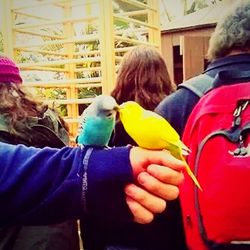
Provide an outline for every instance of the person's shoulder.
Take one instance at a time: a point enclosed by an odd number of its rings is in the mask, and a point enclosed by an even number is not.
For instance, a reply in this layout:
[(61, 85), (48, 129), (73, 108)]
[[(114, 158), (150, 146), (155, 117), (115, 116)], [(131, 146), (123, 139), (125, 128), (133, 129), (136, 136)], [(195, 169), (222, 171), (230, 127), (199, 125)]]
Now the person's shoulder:
[(190, 91), (194, 94), (198, 96), (199, 98), (201, 97), (213, 87), (214, 78), (210, 76), (207, 74), (201, 74), (189, 79), (178, 85), (177, 89), (181, 89), (182, 88), (186, 89)]
[(43, 119), (42, 117), (39, 121), (39, 124), (43, 125), (49, 128), (61, 139), (62, 139), (67, 145), (69, 141), (69, 137), (68, 128), (65, 121), (61, 117), (59, 113), (53, 109), (49, 108), (44, 112)]
[(44, 112), (43, 117), (45, 119), (49, 119), (53, 122), (54, 122), (58, 123), (59, 121), (59, 114), (53, 109), (49, 108)]
[[(190, 114), (202, 95), (204, 90), (196, 89), (194, 85), (198, 84), (202, 85), (204, 81), (202, 81), (201, 77), (194, 77), (182, 83), (184, 87), (178, 87), (177, 90), (170, 95), (166, 97), (159, 103), (155, 110), (155, 112), (159, 114), (169, 121), (171, 125), (175, 128), (177, 132), (181, 135), (183, 131), (186, 122)], [(211, 85), (212, 87), (212, 82)]]
[(158, 105), (155, 109), (154, 111), (162, 115), (163, 115), (166, 113), (175, 113), (175, 110), (180, 108), (186, 105), (187, 102), (188, 104), (190, 99), (191, 100), (196, 99), (196, 95), (191, 91), (187, 88), (177, 88), (177, 90), (171, 94), (165, 97)]

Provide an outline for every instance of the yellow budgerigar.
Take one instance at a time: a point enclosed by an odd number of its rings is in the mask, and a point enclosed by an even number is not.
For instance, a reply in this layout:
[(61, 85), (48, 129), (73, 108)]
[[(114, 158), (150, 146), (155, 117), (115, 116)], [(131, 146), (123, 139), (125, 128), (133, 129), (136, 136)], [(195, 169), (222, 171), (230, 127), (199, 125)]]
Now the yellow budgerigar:
[(179, 159), (183, 160), (186, 164), (186, 170), (189, 175), (200, 190), (201, 190), (201, 186), (195, 176), (186, 162), (183, 156), (184, 153), (188, 154), (189, 150), (180, 139), (178, 134), (173, 127), (169, 124), (167, 120), (153, 111), (146, 110), (137, 103), (133, 101), (128, 101), (120, 105), (119, 109), (120, 119), (126, 131), (134, 140), (139, 146), (148, 149), (153, 149), (157, 150), (162, 149), (166, 149), (170, 151), (172, 155)]

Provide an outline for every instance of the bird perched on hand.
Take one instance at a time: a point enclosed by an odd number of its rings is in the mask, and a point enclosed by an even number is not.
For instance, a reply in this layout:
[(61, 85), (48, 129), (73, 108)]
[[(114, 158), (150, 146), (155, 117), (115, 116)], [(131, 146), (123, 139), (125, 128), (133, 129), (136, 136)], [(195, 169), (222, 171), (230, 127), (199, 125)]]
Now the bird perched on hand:
[(133, 101), (128, 101), (119, 106), (119, 111), (120, 119), (126, 131), (140, 147), (156, 150), (165, 149), (169, 150), (172, 155), (178, 159), (183, 160), (186, 164), (186, 170), (187, 172), (199, 189), (202, 189), (198, 181), (183, 157), (183, 154), (187, 154), (191, 151), (184, 144), (180, 139), (179, 135), (166, 119), (152, 111), (147, 110), (142, 107), (137, 103)]
[(113, 97), (108, 95), (98, 95), (93, 101), (84, 111), (81, 116), (80, 122), (79, 134), (75, 141), (79, 144), (87, 146), (98, 146), (103, 147), (107, 146), (111, 136), (113, 130), (115, 125), (116, 116), (118, 105)]

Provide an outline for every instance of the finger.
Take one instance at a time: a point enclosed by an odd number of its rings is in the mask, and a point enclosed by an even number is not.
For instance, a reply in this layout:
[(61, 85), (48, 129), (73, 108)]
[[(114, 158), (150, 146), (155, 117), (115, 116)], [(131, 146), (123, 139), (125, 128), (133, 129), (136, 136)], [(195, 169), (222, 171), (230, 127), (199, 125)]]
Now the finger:
[(178, 186), (179, 185), (183, 182), (184, 178), (184, 176), (182, 172), (174, 170), (170, 168), (159, 165), (152, 164), (148, 166), (147, 171), (149, 174), (155, 177), (161, 181), (167, 184), (170, 184)]
[(170, 154), (169, 151), (165, 150), (156, 151), (148, 150), (137, 147), (132, 147), (130, 153), (130, 160), (134, 175), (137, 176), (140, 172), (145, 171), (146, 168), (151, 164), (157, 164), (166, 166), (179, 171), (185, 169), (185, 163), (182, 161), (177, 159)]
[(185, 163), (182, 161), (176, 158), (167, 150), (163, 150), (159, 151), (149, 151), (151, 152), (146, 155), (148, 155), (148, 159), (150, 163), (155, 164), (163, 165), (165, 166), (179, 171), (185, 169)]
[(177, 186), (171, 184), (167, 184), (157, 179), (146, 172), (143, 172), (139, 174), (137, 178), (139, 184), (143, 186), (147, 191), (153, 194), (166, 200), (173, 200), (177, 198), (179, 194), (179, 190)]
[(154, 213), (160, 213), (164, 211), (166, 207), (166, 201), (148, 192), (141, 188), (136, 185), (132, 184), (128, 184), (125, 188), (125, 193), (131, 198), (135, 201), (139, 203), (145, 208), (151, 212)]
[(134, 216), (134, 221), (141, 224), (146, 224), (152, 222), (152, 221), (154, 217), (153, 213), (152, 213), (145, 208), (137, 202), (131, 198), (127, 196), (126, 198), (126, 202), (131, 211)]

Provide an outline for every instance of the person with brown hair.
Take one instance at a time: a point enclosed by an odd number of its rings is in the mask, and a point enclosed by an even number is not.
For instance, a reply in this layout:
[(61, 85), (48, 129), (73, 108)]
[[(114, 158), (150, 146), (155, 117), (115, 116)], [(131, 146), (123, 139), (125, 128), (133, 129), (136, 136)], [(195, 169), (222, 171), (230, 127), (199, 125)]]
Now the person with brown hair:
[(137, 46), (126, 53), (123, 58), (120, 64), (115, 86), (111, 94), (116, 100), (118, 104), (120, 104), (126, 101), (135, 101), (141, 105), (145, 109), (153, 110), (163, 98), (173, 92), (174, 88), (170, 80), (169, 73), (168, 75), (167, 67), (163, 58), (156, 48), (150, 46), (140, 45), (142, 46)]
[[(154, 110), (161, 100), (173, 92), (175, 88), (171, 82), (165, 61), (157, 49), (151, 46), (140, 45), (133, 48), (124, 55), (118, 70), (115, 87), (111, 93), (119, 105), (127, 101), (135, 101), (140, 104), (143, 108), (150, 110)], [(81, 223), (83, 234), (84, 249), (89, 250), (97, 250), (120, 249), (132, 250), (143, 249), (158, 250), (162, 248), (166, 238), (164, 224), (165, 220), (164, 215), (157, 215), (154, 221), (147, 225), (141, 225), (134, 223), (128, 223), (124, 224), (114, 223), (108, 225), (101, 220), (96, 218), (89, 218)], [(116, 124), (114, 134), (110, 141), (109, 146), (115, 146), (136, 145), (132, 138), (126, 133), (119, 119)]]
[[(115, 87), (112, 91), (111, 94), (116, 100), (118, 104), (128, 101), (135, 101), (140, 104), (144, 108), (150, 110), (154, 110), (158, 103), (174, 91), (175, 87), (171, 82), (165, 61), (157, 49), (151, 46), (140, 45), (133, 48), (125, 54), (121, 62), (117, 76)], [(131, 144), (135, 145), (135, 142), (128, 136), (120, 122), (118, 122), (115, 129), (115, 136), (111, 139), (110, 145), (120, 146), (123, 145)]]
[[(53, 110), (41, 102), (35, 100), (22, 86), (22, 79), (20, 75), (19, 69), (11, 59), (1, 54), (0, 59), (0, 141), (12, 144), (23, 144), (27, 146), (33, 146), (42, 148), (48, 146), (57, 148), (61, 148), (69, 144), (69, 138), (67, 128), (61, 117)], [(27, 226), (17, 225), (9, 227), (4, 227), (0, 229), (0, 249), (46, 249), (79, 250), (79, 240), (76, 220), (70, 220), (59, 224), (39, 226)]]

